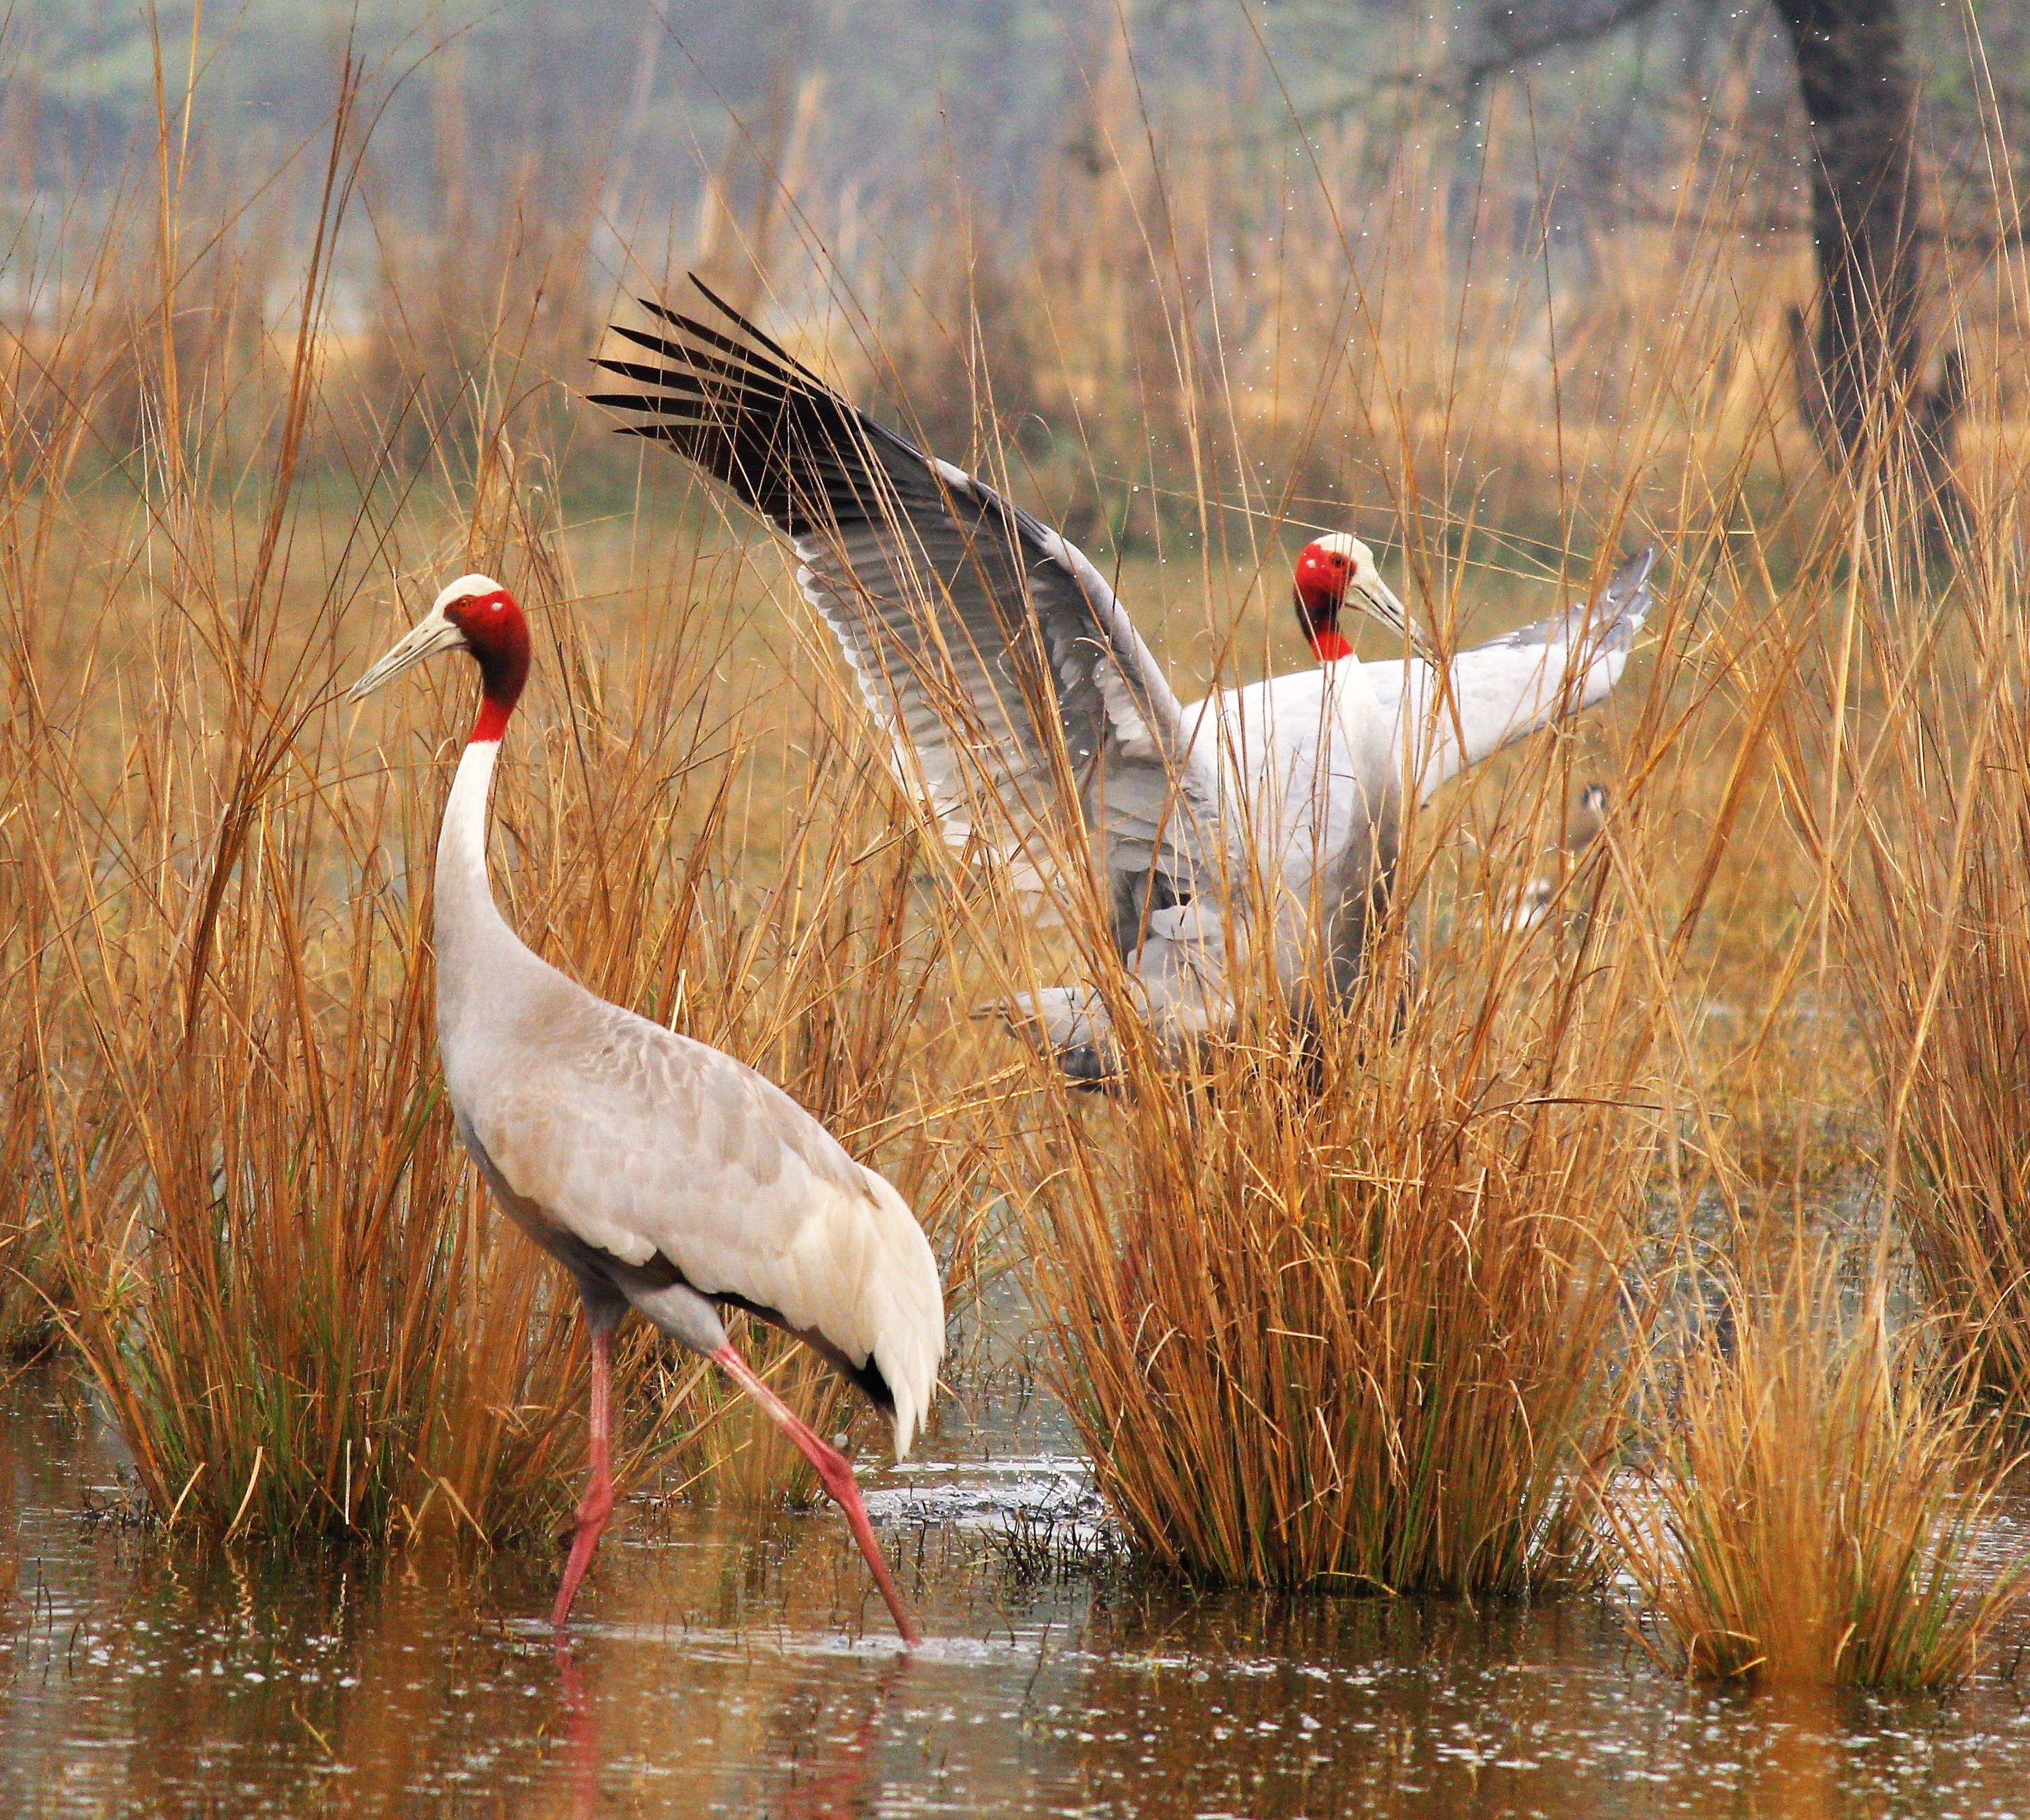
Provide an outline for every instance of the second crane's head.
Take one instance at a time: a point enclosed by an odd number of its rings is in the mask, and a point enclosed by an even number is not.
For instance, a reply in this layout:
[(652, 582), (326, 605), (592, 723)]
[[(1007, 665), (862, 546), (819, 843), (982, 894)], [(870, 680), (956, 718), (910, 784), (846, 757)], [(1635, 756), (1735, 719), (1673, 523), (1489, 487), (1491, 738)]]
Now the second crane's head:
[(1310, 542), (1299, 555), (1294, 576), (1294, 606), (1302, 630), (1320, 661), (1330, 662), (1351, 655), (1352, 647), (1340, 626), (1340, 613), (1348, 607), (1365, 614), (1422, 646), (1408, 626), (1402, 604), (1381, 579), (1370, 547), (1350, 535), (1335, 532)]
[(349, 693), (351, 700), (361, 699), (420, 660), (441, 650), (463, 649), (478, 660), (483, 685), (482, 702), (470, 737), (474, 741), (499, 741), (527, 678), (530, 659), (530, 641), (526, 620), (507, 589), (489, 577), (475, 574), (462, 576), (441, 589), (428, 615), (359, 678)]

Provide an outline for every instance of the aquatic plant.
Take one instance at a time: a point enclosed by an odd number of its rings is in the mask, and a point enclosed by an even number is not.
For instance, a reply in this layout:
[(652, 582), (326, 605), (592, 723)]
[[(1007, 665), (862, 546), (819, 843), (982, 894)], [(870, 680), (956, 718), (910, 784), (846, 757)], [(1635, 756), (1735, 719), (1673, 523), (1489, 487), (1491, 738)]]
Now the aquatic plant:
[[(1982, 514), (1956, 590), (1941, 596), (1924, 574), (1873, 550), (1859, 566), (1842, 615), (1857, 651), (1856, 687), (1883, 700), (1865, 737), (1827, 755), (1841, 771), (1845, 800), (1824, 789), (1800, 794), (1800, 817), (1839, 871), (1836, 912), (1885, 1134), (1887, 1194), (1943, 1342), (1961, 1356), (1985, 1391), (2020, 1413), (2030, 1413), (2030, 736), (2021, 708), (2025, 685), (2021, 644), (2022, 549), (2006, 492)], [(2006, 475), (1992, 469), (1980, 479), (1999, 490)]]
[(1726, 1283), (1725, 1315), (1681, 1355), (1651, 1361), (1668, 1372), (1666, 1425), (1643, 1460), (1612, 1480), (1604, 1502), (1623, 1564), (1641, 1592), (1634, 1632), (1660, 1660), (1687, 1675), (1783, 1684), (1842, 1684), (1890, 1688), (1950, 1688), (1972, 1671), (1984, 1639), (2022, 1593), (2030, 1564), (2020, 1559), (1997, 1568), (1977, 1555), (1987, 1519), (2014, 1463), (1949, 1372), (1926, 1359), (1922, 1332), (1891, 1333), (1879, 1277), (1843, 1295), (1837, 1249), (1800, 1235), (1775, 1282), (1761, 1288), (1736, 1275)]

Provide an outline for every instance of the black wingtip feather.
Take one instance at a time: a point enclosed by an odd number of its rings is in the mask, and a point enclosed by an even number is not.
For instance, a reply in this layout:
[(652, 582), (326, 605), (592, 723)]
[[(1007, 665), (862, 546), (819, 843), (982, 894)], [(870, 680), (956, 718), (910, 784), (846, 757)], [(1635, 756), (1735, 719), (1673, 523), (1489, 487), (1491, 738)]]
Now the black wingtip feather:
[(735, 340), (663, 303), (643, 296), (637, 299), (642, 306), (659, 319), (726, 351), (735, 353), (759, 366), (754, 350), (758, 346), (797, 378), (823, 391), (830, 389), (784, 347), (710, 288), (694, 271), (686, 274), (688, 280), (716, 310), (738, 329), (741, 339)]
[(663, 398), (642, 394), (587, 394), (586, 403), (612, 409), (627, 410), (665, 416), (697, 409), (697, 400), (682, 398)]
[(671, 329), (667, 336), (612, 324), (616, 337), (655, 356), (657, 364), (593, 355), (593, 366), (642, 389), (589, 394), (589, 403), (646, 421), (618, 423), (615, 431), (656, 440), (679, 454), (793, 538), (857, 524), (892, 523), (898, 510), (895, 487), (928, 485), (926, 458), (908, 441), (872, 422), (692, 274), (691, 282), (727, 330), (649, 298), (639, 299), (652, 321)]
[(782, 346), (712, 291), (694, 271), (687, 274), (690, 282), (713, 306), (748, 335), (803, 377), (820, 383)]

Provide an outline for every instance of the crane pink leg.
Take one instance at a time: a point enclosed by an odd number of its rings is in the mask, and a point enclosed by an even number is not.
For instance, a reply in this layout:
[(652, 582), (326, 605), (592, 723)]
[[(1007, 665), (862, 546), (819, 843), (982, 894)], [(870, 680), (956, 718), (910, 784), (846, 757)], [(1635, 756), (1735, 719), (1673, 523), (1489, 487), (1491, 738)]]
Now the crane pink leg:
[(574, 1598), (614, 1506), (610, 1459), (610, 1423), (612, 1328), (595, 1326), (592, 1341), (589, 1484), (577, 1511), (575, 1536), (552, 1613), (553, 1627), (564, 1628)]
[(850, 1462), (820, 1439), (771, 1390), (728, 1343), (710, 1355), (764, 1410), (812, 1463), (828, 1493), (841, 1507), (905, 1644), (915, 1648), (920, 1640), (872, 1532)]

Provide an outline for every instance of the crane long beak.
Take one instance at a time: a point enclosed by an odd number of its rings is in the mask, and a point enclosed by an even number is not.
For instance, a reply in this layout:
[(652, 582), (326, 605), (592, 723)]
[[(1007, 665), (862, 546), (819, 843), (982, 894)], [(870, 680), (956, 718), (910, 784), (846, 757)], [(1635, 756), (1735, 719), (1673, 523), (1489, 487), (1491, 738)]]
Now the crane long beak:
[(433, 610), (360, 677), (348, 693), (348, 700), (359, 700), (416, 663), (440, 650), (463, 644), (464, 634), (442, 612)]
[(1372, 618), (1407, 639), (1418, 656), (1428, 659), (1432, 656), (1430, 645), (1410, 622), (1404, 604), (1378, 574), (1370, 580), (1364, 577), (1355, 581), (1348, 592), (1355, 604)]

